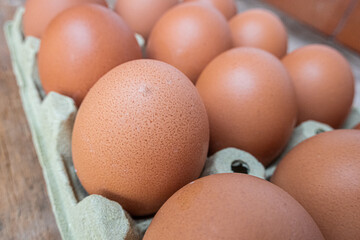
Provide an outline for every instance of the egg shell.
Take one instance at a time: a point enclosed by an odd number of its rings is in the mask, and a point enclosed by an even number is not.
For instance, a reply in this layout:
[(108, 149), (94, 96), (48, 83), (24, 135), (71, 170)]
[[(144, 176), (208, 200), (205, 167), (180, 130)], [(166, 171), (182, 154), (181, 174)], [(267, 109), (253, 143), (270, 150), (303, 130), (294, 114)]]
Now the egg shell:
[(130, 27), (133, 31), (141, 35), (146, 39), (148, 38), (153, 27), (159, 18), (169, 9), (177, 4), (180, 0), (130, 0), (118, 0), (115, 7), (115, 11), (119, 14)]
[(360, 132), (355, 130), (336, 130), (328, 132), (321, 133), (301, 143), (282, 159), (273, 176), (271, 181), (285, 190), (303, 205), (317, 223), (325, 238), (329, 240), (336, 240), (340, 239), (355, 240), (360, 239), (360, 150), (359, 146), (360, 142)]
[(275, 56), (262, 50), (253, 48), (236, 48), (228, 51), (215, 58), (205, 69), (200, 76), (196, 86), (205, 104), (209, 118), (211, 135), (210, 148), (211, 154), (227, 147), (235, 147), (250, 153), (266, 166), (278, 155), (285, 146), (291, 135), (296, 121), (297, 109), (295, 95), (291, 80), (285, 68)]
[(204, 166), (208, 149), (209, 139), (209, 128), (206, 110), (196, 89), (189, 79), (177, 69), (163, 62), (152, 60), (136, 60), (121, 65), (112, 70), (99, 80), (89, 92), (80, 108), (74, 125), (72, 149), (74, 165), (80, 180), (85, 189), (91, 194), (99, 194), (118, 202), (131, 214), (137, 216), (152, 214), (175, 192), (186, 184), (199, 177)]
[(270, 11), (263, 9), (252, 9), (247, 11), (240, 13), (233, 17), (229, 22), (231, 30), (232, 36), (232, 40), (235, 47), (253, 47), (262, 49), (271, 53), (275, 55), (276, 57), (281, 58), (286, 54), (287, 50), (287, 44), (288, 38), (287, 34), (286, 29), (280, 18)]
[(144, 236), (144, 240), (181, 240), (187, 240), (194, 239), (203, 240), (221, 239), (232, 240), (245, 239), (249, 240), (268, 239), (319, 240), (324, 239), (314, 221), (301, 205), (282, 189), (264, 180), (252, 176), (235, 173), (213, 175), (199, 179), (187, 185), (174, 194), (161, 208), (155, 216)]
[(360, 123), (353, 128), (359, 130), (360, 130)]
[(148, 41), (147, 50), (147, 57), (154, 59), (161, 60), (174, 66), (180, 70), (195, 83), (201, 72), (211, 60), (221, 53), (232, 47), (230, 29), (224, 17), (216, 10), (212, 7), (199, 3), (194, 3), (184, 3), (174, 7), (165, 13), (155, 25)]
[(78, 107), (88, 91), (98, 79), (111, 69), (122, 63), (142, 57), (141, 50), (132, 32), (121, 18), (110, 9), (98, 5), (90, 4), (84, 4), (70, 9), (69, 9), (57, 16), (46, 31), (41, 42), (38, 58), (38, 62), (39, 74), (42, 85), (46, 93), (53, 91), (73, 98)]
[(33, 36), (39, 38), (41, 38), (50, 22), (59, 14), (65, 10), (80, 4), (88, 3), (92, 3), (99, 4), (106, 7), (107, 5), (105, 0), (50, 0), (27, 0), (25, 4), (25, 12), (23, 16), (23, 28), (25, 36)]
[(346, 119), (351, 109), (354, 97), (354, 79), (351, 68), (348, 62), (339, 52), (332, 48), (324, 45), (316, 44), (312, 44), (298, 49), (284, 57), (282, 61), (291, 76), (295, 89), (297, 97), (297, 102), (299, 111), (298, 118), (298, 124), (307, 120), (314, 120), (325, 123), (335, 128), (339, 128)]
[(201, 2), (210, 4), (223, 14), (226, 19), (230, 19), (231, 18), (237, 13), (237, 9), (236, 2), (233, 0), (184, 0), (184, 2), (200, 1)]

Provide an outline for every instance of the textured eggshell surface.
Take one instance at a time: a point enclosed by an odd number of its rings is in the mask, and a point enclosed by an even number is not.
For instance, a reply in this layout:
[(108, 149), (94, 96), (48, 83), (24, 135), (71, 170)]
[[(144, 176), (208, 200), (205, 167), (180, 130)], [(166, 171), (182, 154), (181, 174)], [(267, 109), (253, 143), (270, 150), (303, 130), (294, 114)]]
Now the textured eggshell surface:
[(174, 194), (161, 208), (155, 216), (145, 235), (144, 240), (188, 240), (192, 239), (203, 240), (216, 240), (220, 239), (233, 240), (245, 239), (244, 240), (272, 239), (283, 240), (288, 239), (297, 240), (317, 240), (324, 239), (314, 221), (299, 203), (283, 190), (268, 182), (259, 178), (247, 175), (235, 173), (217, 174), (199, 179), (187, 185)]
[(153, 27), (159, 18), (169, 9), (177, 4), (180, 0), (122, 0), (118, 0), (115, 7), (115, 11), (119, 14), (130, 27), (133, 31), (143, 36), (145, 39), (148, 38)]
[(262, 50), (253, 48), (235, 48), (220, 55), (207, 66), (199, 78), (196, 86), (205, 104), (209, 118), (211, 135), (210, 152), (214, 153), (228, 147), (235, 147), (250, 153), (266, 166), (280, 153), (291, 136), (296, 120), (297, 111), (295, 95), (291, 80), (285, 68), (275, 56)]
[(237, 11), (237, 8), (235, 0), (184, 0), (184, 2), (201, 1), (199, 2), (210, 4), (223, 14), (226, 19), (229, 19), (235, 15)]
[(263, 9), (253, 9), (238, 14), (231, 19), (229, 23), (231, 30), (233, 43), (235, 47), (253, 47), (262, 49), (271, 53), (275, 55), (276, 57), (281, 58), (286, 55), (287, 49), (287, 44), (288, 38), (287, 34), (286, 29), (280, 18), (271, 12), (267, 10)]
[(147, 50), (147, 56), (150, 58), (160, 60), (175, 66), (194, 82), (196, 81), (201, 72), (211, 60), (221, 53), (232, 47), (230, 29), (226, 20), (217, 10), (212, 7), (205, 4), (195, 2), (193, 3), (182, 3), (166, 12), (155, 25), (148, 41)]
[(173, 67), (165, 63), (153, 60), (135, 60), (119, 66), (108, 73), (95, 84), (86, 97), (79, 110), (75, 123), (72, 142), (72, 149), (75, 168), (82, 184), (90, 194), (99, 194), (118, 202), (132, 215), (146, 215), (154, 213), (175, 192), (186, 184), (199, 177), (203, 168), (207, 154), (209, 141), (209, 128), (207, 114), (200, 97), (191, 81), (183, 74)]
[(313, 120), (325, 123), (335, 128), (339, 128), (345, 120), (350, 112), (354, 96), (354, 79), (350, 65), (348, 62), (339, 52), (332, 48), (324, 45), (315, 44), (303, 47), (298, 49), (284, 57), (282, 61), (291, 76), (296, 92), (299, 112), (298, 117), (298, 124), (308, 120)]
[(105, 0), (27, 0), (25, 4), (25, 12), (23, 16), (23, 31), (26, 36), (33, 36), (39, 38), (41, 38), (50, 22), (59, 14), (63, 11), (67, 9), (75, 6), (80, 4), (89, 3), (95, 3), (107, 7)]
[(282, 159), (273, 176), (271, 181), (282, 188), (299, 201), (315, 220), (326, 239), (331, 240), (345, 239), (350, 240), (356, 240), (360, 239), (360, 149), (360, 131), (354, 130), (336, 130), (319, 134), (301, 143)]
[(41, 42), (38, 58), (38, 63), (40, 79), (43, 87), (46, 93), (53, 91), (73, 98), (78, 107), (88, 91), (98, 79), (110, 70), (122, 63), (132, 60), (141, 58), (141, 51), (132, 31), (128, 27), (122, 19), (110, 9), (98, 5), (90, 4), (85, 4), (67, 10), (57, 16), (46, 31)]

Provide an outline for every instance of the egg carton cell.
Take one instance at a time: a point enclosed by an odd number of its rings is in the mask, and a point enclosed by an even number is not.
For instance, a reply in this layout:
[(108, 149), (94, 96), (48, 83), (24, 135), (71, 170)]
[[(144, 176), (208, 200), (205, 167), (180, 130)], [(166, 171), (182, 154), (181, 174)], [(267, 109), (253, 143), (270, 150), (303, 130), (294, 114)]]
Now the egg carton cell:
[[(48, 193), (52, 207), (61, 235), (63, 239), (110, 239), (133, 240), (141, 239), (152, 219), (151, 217), (139, 219), (133, 219), (118, 203), (97, 195), (88, 195), (81, 185), (74, 168), (71, 155), (71, 136), (77, 109), (72, 99), (54, 92), (45, 95), (38, 76), (36, 56), (40, 45), (40, 40), (32, 37), (25, 38), (22, 32), (22, 16), (24, 12), (24, 8), (19, 8), (15, 15), (14, 20), (7, 22), (4, 27), (5, 34), (11, 55), (12, 63), (24, 109), (32, 135), (33, 141), (46, 183)], [(249, 174), (262, 178), (270, 178), (276, 167), (275, 163), (266, 170), (258, 160), (250, 154), (241, 150), (233, 148), (229, 148), (219, 151), (207, 159), (202, 176), (220, 173), (229, 173), (233, 172)], [(296, 128), (288, 145), (276, 163), (293, 147), (302, 141), (319, 133), (332, 130), (329, 126), (309, 120)], [(351, 128), (360, 122), (360, 110), (354, 108), (344, 127)], [(140, 44), (144, 45), (143, 39), (138, 37)]]

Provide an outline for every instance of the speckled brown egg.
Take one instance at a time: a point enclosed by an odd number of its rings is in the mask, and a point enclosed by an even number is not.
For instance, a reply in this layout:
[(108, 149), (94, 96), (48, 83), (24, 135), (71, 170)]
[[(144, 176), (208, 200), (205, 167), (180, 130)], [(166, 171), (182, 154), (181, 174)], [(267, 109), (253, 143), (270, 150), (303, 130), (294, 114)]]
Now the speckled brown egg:
[(301, 143), (291, 151), (282, 160), (277, 168), (271, 181), (282, 188), (299, 201), (310, 214), (318, 225), (324, 236), (328, 240), (337, 240), (341, 239), (354, 240), (360, 239), (360, 146), (360, 131), (352, 130), (337, 130), (323, 133), (322, 133)]
[(235, 147), (248, 152), (253, 155), (266, 166), (278, 155), (285, 146), (291, 135), (296, 121), (297, 110), (294, 89), (289, 75), (279, 59), (265, 51), (253, 48), (235, 48), (224, 53), (217, 57), (207, 66), (199, 78), (196, 86), (204, 102), (209, 116), (211, 136), (210, 147), (210, 152), (214, 153), (228, 147)]
[(201, 72), (209, 62), (219, 54), (232, 47), (230, 29), (224, 17), (216, 10), (212, 7), (194, 2), (196, 3), (184, 3), (174, 7), (165, 13), (155, 25), (148, 41), (147, 50), (147, 54), (149, 58), (160, 60), (168, 63), (174, 66), (180, 70), (195, 83)]
[(107, 6), (106, 1), (104, 0), (27, 0), (25, 4), (25, 12), (23, 16), (23, 31), (26, 36), (34, 36), (38, 38), (41, 38), (47, 27), (52, 20), (59, 14), (63, 11), (67, 9), (75, 6), (80, 4), (89, 3), (94, 3), (99, 4), (103, 6)]
[(325, 123), (335, 128), (339, 128), (348, 116), (353, 102), (354, 94), (354, 79), (351, 68), (348, 62), (339, 52), (332, 48), (324, 45), (315, 44), (306, 46), (296, 50), (283, 58), (282, 62), (289, 72), (293, 81), (296, 93), (299, 112), (298, 119), (298, 124), (308, 120), (314, 120)]
[(43, 87), (46, 93), (53, 91), (73, 98), (78, 106), (94, 83), (107, 72), (118, 65), (128, 61), (141, 58), (141, 50), (132, 32), (120, 17), (109, 9), (98, 5), (90, 4), (85, 4), (67, 10), (56, 17), (44, 34), (41, 44), (38, 57), (38, 64), (40, 79)]
[(146, 39), (148, 38), (153, 27), (159, 18), (169, 9), (177, 4), (180, 0), (130, 0), (117, 0), (115, 10), (124, 20), (128, 24), (132, 30), (141, 35)]
[(217, 174), (199, 179), (187, 185), (174, 194), (160, 209), (152, 221), (145, 235), (144, 240), (216, 240), (220, 239), (233, 240), (244, 239), (248, 240), (271, 239), (283, 240), (287, 239), (298, 240), (319, 240), (324, 239), (314, 221), (301, 205), (283, 190), (272, 184), (259, 178), (247, 175), (235, 173), (228, 174)]
[(206, 110), (196, 89), (190, 80), (178, 70), (168, 64), (153, 60), (136, 60), (121, 65), (112, 70), (99, 80), (89, 92), (79, 110), (75, 123), (72, 141), (72, 151), (75, 168), (82, 184), (90, 194), (99, 194), (118, 202), (131, 214), (135, 216), (153, 214), (175, 192), (186, 184), (198, 178), (204, 166), (209, 144), (209, 128)]
[(203, 2), (204, 3), (208, 3), (210, 4), (223, 14), (226, 19), (229, 19), (235, 15), (237, 11), (237, 8), (235, 0), (184, 0), (184, 2), (199, 1)]
[(276, 57), (281, 58), (286, 54), (287, 50), (287, 42), (288, 38), (285, 26), (280, 19), (276, 15), (269, 11), (264, 9), (253, 9), (240, 13), (233, 17), (229, 22), (231, 30), (233, 43), (235, 47), (253, 47), (262, 49), (271, 53), (275, 55)]

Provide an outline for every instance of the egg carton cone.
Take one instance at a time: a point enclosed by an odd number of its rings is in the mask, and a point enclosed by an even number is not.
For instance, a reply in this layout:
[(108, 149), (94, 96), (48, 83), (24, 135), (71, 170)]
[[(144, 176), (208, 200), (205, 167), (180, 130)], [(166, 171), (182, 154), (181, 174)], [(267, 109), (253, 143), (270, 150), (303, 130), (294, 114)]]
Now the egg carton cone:
[(287, 145), (278, 158), (267, 168), (265, 173), (266, 177), (266, 179), (270, 179), (273, 174), (275, 171), (277, 166), (281, 160), (290, 150), (303, 141), (314, 136), (323, 132), (325, 132), (333, 130), (329, 125), (309, 120), (311, 121), (308, 121), (304, 122), (294, 129), (293, 133)]
[(117, 0), (106, 0), (107, 4), (108, 4), (109, 8), (114, 9), (116, 4)]
[[(71, 140), (72, 130), (77, 110), (72, 99), (54, 92), (44, 95), (38, 75), (36, 59), (40, 44), (40, 40), (33, 37), (24, 37), (22, 30), (22, 16), (24, 12), (24, 8), (19, 8), (16, 13), (14, 19), (5, 23), (4, 29), (7, 42), (11, 55), (12, 63), (24, 109), (32, 135), (33, 142), (41, 165), (50, 201), (62, 238), (71, 240), (76, 239), (103, 239), (140, 240), (153, 218), (133, 219), (118, 203), (98, 195), (88, 195), (81, 185), (74, 168), (71, 155)], [(252, 155), (244, 151), (234, 148), (230, 148), (219, 151), (207, 159), (202, 176), (220, 173), (244, 173), (256, 176), (263, 179), (271, 177), (278, 163), (284, 155), (300, 142), (321, 132), (333, 130), (328, 126), (314, 121), (310, 121), (302, 124), (294, 130), (294, 133), (286, 148), (274, 165), (265, 170), (262, 164)], [(344, 126), (347, 128), (351, 128), (360, 122), (360, 110), (354, 108)], [(139, 42), (144, 48), (144, 42), (141, 36), (136, 36)]]
[[(311, 120), (310, 120), (300, 124), (300, 125), (295, 128), (289, 141), (287, 145), (280, 155), (265, 171), (265, 178), (269, 180), (275, 171), (277, 166), (281, 160), (287, 153), (297, 145), (303, 141), (316, 135), (321, 133), (334, 130), (333, 128), (326, 124)], [(353, 106), (347, 118), (340, 129), (353, 129), (356, 125), (360, 123), (360, 108)]]

